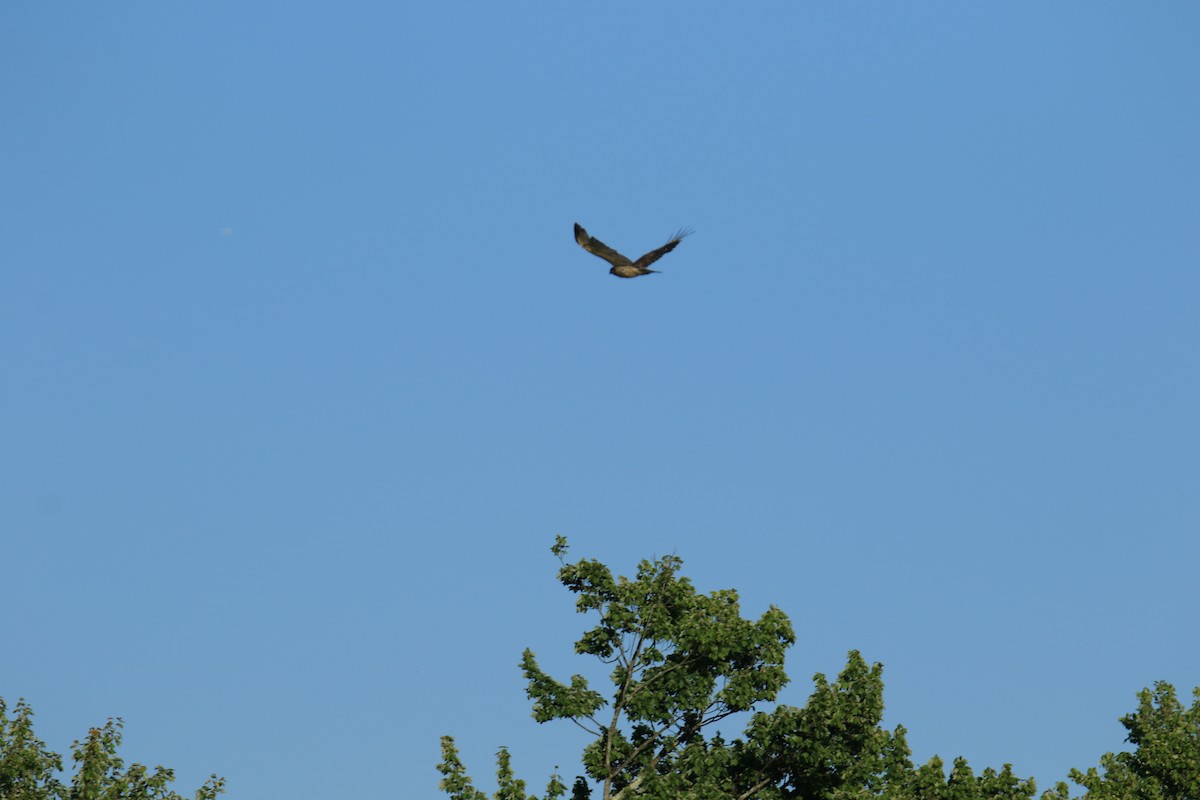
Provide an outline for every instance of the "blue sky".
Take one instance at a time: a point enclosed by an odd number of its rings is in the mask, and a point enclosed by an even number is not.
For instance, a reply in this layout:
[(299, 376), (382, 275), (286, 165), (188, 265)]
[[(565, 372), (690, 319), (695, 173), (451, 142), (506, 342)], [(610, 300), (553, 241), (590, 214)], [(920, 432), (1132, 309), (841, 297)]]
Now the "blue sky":
[[(33, 703), (42, 737), (57, 750), (111, 714), (127, 720), (126, 758), (175, 767), (186, 792), (212, 771), (229, 777), (231, 798), (436, 797), (438, 736), (453, 733), (480, 785), (491, 786), (494, 751), (507, 744), (521, 775), (540, 788), (553, 765), (573, 777), (583, 734), (532, 722), (516, 662), (526, 645), (557, 673), (588, 670), (569, 650), (585, 623), (554, 579), (553, 536), (629, 574), (640, 558), (677, 551), (700, 589), (739, 588), (748, 616), (779, 604), (798, 630), (783, 702), (804, 703), (813, 672), (837, 673), (851, 647), (885, 665), (887, 725), (905, 724), (916, 758), (966, 756), (977, 770), (1007, 762), (1045, 787), (1123, 744), (1118, 719), (1154, 679), (1199, 685), (1200, 410), (1200, 7), (1189, 2), (617, 4), (131, 3), (58, 7), (9, 3), (0, 14), (0, 365), (0, 527), (4, 600), (0, 695)], [(634, 256), (688, 224), (697, 230), (648, 278), (620, 281), (572, 241), (572, 222)]]

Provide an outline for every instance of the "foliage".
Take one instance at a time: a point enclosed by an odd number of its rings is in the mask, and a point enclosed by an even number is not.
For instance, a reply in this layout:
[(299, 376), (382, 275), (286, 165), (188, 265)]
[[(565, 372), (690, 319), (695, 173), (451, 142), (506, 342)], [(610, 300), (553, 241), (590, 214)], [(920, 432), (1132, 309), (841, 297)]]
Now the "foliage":
[[(1127, 740), (1136, 747), (1133, 752), (1108, 753), (1100, 758), (1100, 770), (1093, 767), (1084, 772), (1077, 769), (1070, 771), (1071, 780), (1085, 789), (1089, 800), (1200, 800), (1200, 688), (1194, 689), (1192, 706), (1186, 709), (1177, 697), (1173, 686), (1165, 682), (1157, 682), (1153, 691), (1145, 689), (1138, 693), (1139, 710), (1123, 717), (1120, 722), (1128, 731)], [(1044, 797), (1065, 800), (1069, 795), (1067, 784), (1059, 783), (1053, 793), (1047, 792)]]
[[(756, 622), (742, 618), (735, 590), (700, 593), (678, 573), (683, 561), (674, 555), (640, 563), (635, 578), (615, 577), (606, 565), (594, 560), (565, 563), (566, 540), (559, 536), (551, 551), (560, 559), (559, 581), (576, 596), (577, 611), (596, 615), (599, 621), (575, 643), (575, 652), (596, 657), (609, 668), (610, 694), (595, 691), (581, 674), (561, 682), (544, 673), (531, 650), (525, 650), (521, 662), (536, 721), (569, 720), (593, 736), (581, 756), (586, 776), (599, 785), (602, 800), (622, 800), (633, 797), (669, 800), (774, 800), (778, 798), (928, 797), (964, 800), (1031, 796), (1033, 789), (1005, 772), (974, 778), (966, 766), (947, 781), (938, 764), (913, 771), (902, 727), (890, 732), (880, 727), (883, 710), (881, 665), (870, 665), (854, 650), (835, 682), (816, 674), (814, 692), (803, 708), (780, 705), (768, 713), (755, 708), (774, 699), (788, 680), (784, 667), (785, 651), (796, 639), (784, 612), (772, 606)], [(450, 736), (442, 739), (441, 788), (455, 800), (488, 800), (469, 780)], [(500, 750), (497, 800), (522, 797), (524, 788), (512, 779), (507, 750)], [(740, 712), (751, 712), (742, 738), (730, 740), (709, 732), (714, 724)], [(575, 781), (572, 800), (590, 797), (590, 786), (582, 776)], [(563, 789), (556, 776), (543, 797), (553, 800)]]
[(963, 758), (956, 758), (949, 775), (945, 774), (943, 761), (937, 755), (923, 766), (910, 772), (883, 796), (888, 797), (936, 800), (1028, 800), (1036, 795), (1036, 783), (1031, 779), (1021, 780), (1012, 773), (1011, 765), (1006, 764), (1000, 772), (988, 767), (978, 777)]
[[(756, 623), (740, 617), (736, 591), (697, 593), (688, 580), (675, 575), (683, 561), (674, 555), (640, 563), (636, 579), (616, 578), (606, 566), (594, 560), (562, 565), (558, 579), (577, 596), (576, 607), (580, 613), (597, 612), (600, 621), (575, 644), (576, 653), (594, 656), (611, 667), (612, 702), (590, 689), (584, 676), (573, 675), (568, 685), (556, 681), (539, 669), (533, 651), (525, 650), (521, 663), (537, 722), (567, 718), (597, 738), (582, 755), (587, 775), (603, 784), (603, 798), (648, 793), (650, 786), (634, 791), (642, 782), (661, 783), (665, 776), (677, 776), (705, 743), (700, 730), (734, 713), (751, 710), (757, 702), (772, 700), (788, 679), (783, 670), (784, 652), (795, 640), (789, 621), (781, 611), (772, 607)], [(560, 537), (553, 552), (561, 558), (567, 546)]]
[[(119, 719), (109, 719), (103, 727), (91, 729), (84, 740), (73, 742), (72, 751), (75, 773), (68, 786), (56, 777), (63, 769), (63, 757), (51, 751), (34, 735), (32, 725), (33, 712), (24, 701), (18, 701), (11, 719), (7, 716), (7, 705), (0, 698), (0, 797), (4, 800), (185, 800), (169, 788), (175, 776), (172, 770), (159, 766), (152, 771), (136, 762), (126, 769), (123, 760), (116, 754), (122, 739), (123, 722)], [(195, 800), (213, 800), (224, 791), (224, 780), (214, 775), (194, 793)]]
[[(596, 657), (608, 669), (608, 694), (595, 690), (581, 674), (562, 682), (545, 673), (527, 648), (520, 660), (535, 721), (567, 720), (591, 734), (581, 758), (585, 773), (572, 786), (571, 800), (591, 800), (593, 782), (600, 790), (600, 800), (866, 800), (1032, 800), (1038, 792), (1034, 780), (1016, 777), (1009, 765), (976, 773), (963, 758), (956, 758), (948, 772), (938, 756), (918, 768), (911, 761), (904, 727), (883, 729), (883, 670), (853, 650), (835, 681), (815, 674), (813, 692), (803, 707), (781, 705), (763, 711), (787, 682), (783, 654), (796, 639), (788, 618), (773, 606), (756, 621), (741, 618), (736, 591), (698, 592), (678, 573), (683, 561), (672, 555), (640, 563), (635, 578), (616, 577), (595, 559), (566, 563), (566, 540), (558, 536), (552, 551), (560, 559), (559, 581), (576, 596), (576, 610), (599, 617), (575, 644), (575, 653)], [(1140, 694), (1140, 709), (1122, 720), (1137, 751), (1103, 757), (1101, 769), (1070, 774), (1096, 800), (1200, 800), (1200, 689), (1194, 707), (1185, 711), (1168, 684)], [(489, 800), (471, 783), (451, 736), (442, 737), (441, 789), (454, 800)], [(537, 800), (513, 774), (507, 749), (499, 751), (496, 800)], [(742, 736), (727, 741), (712, 725), (742, 712), (747, 721)], [(559, 800), (567, 791), (559, 776), (553, 775), (542, 800)], [(1071, 800), (1066, 784), (1059, 784), (1041, 800)]]
[(47, 749), (44, 743), (35, 736), (32, 726), (33, 713), (30, 707), (22, 701), (18, 701), (11, 719), (7, 716), (7, 706), (0, 697), (0, 798), (7, 800), (36, 800), (62, 796), (62, 786), (55, 778), (55, 774), (63, 769), (61, 757)]
[[(452, 737), (443, 736), (441, 742), (443, 760), (437, 768), (445, 776), (440, 783), (440, 788), (455, 800), (487, 800), (487, 795), (474, 787), (458, 755)], [(492, 796), (497, 800), (526, 800), (525, 782), (515, 778), (507, 748), (502, 747), (497, 754), (497, 773), (498, 791)], [(566, 788), (558, 775), (552, 775), (544, 795), (545, 800), (556, 800), (564, 795)], [(587, 800), (586, 785), (584, 787), (585, 793), (580, 797), (578, 782), (571, 800)]]

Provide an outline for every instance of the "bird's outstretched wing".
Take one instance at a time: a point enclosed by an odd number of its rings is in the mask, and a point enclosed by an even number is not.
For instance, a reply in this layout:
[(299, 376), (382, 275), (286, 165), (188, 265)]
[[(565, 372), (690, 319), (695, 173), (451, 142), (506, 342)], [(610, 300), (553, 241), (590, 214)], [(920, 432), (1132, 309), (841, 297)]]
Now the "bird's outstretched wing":
[(634, 264), (635, 267), (644, 269), (667, 253), (673, 250), (682, 240), (693, 232), (690, 228), (684, 228), (675, 233), (668, 242), (659, 248), (645, 254), (638, 259)]
[[(630, 259), (614, 250), (595, 238), (590, 236), (584, 228), (575, 222), (574, 230), (577, 243), (588, 252), (605, 260), (614, 266), (625, 266), (633, 264)], [(673, 242), (670, 247), (674, 246)]]

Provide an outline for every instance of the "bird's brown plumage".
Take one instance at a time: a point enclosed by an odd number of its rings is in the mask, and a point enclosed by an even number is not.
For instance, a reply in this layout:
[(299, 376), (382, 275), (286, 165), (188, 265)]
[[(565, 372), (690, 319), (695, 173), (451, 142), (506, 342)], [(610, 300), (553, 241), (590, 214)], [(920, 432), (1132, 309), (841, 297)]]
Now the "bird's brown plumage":
[(576, 241), (583, 249), (603, 259), (613, 265), (609, 272), (617, 277), (631, 278), (659, 271), (647, 268), (653, 263), (676, 247), (681, 240), (693, 232), (689, 229), (681, 229), (664, 245), (643, 255), (634, 262), (588, 234), (577, 222), (574, 227)]

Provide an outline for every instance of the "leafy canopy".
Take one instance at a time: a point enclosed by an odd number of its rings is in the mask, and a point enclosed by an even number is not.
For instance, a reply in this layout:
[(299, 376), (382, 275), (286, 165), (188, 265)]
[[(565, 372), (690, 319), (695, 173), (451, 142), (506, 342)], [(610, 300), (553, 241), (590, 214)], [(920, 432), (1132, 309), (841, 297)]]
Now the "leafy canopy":
[[(520, 661), (536, 721), (568, 720), (592, 735), (581, 757), (586, 776), (576, 779), (572, 797), (577, 800), (590, 796), (591, 782), (598, 784), (603, 800), (631, 798), (777, 798), (832, 794), (848, 785), (883, 785), (881, 776), (907, 765), (903, 730), (891, 733), (878, 728), (883, 709), (881, 669), (852, 652), (846, 670), (832, 684), (818, 674), (816, 691), (805, 708), (780, 707), (751, 715), (744, 737), (727, 741), (719, 734), (709, 734), (714, 723), (774, 700), (788, 679), (784, 669), (785, 650), (796, 641), (792, 626), (783, 611), (772, 606), (755, 621), (741, 617), (737, 593), (731, 589), (702, 594), (679, 572), (683, 560), (673, 555), (640, 562), (635, 578), (618, 576), (597, 560), (566, 561), (567, 541), (558, 536), (551, 552), (560, 559), (559, 581), (576, 596), (577, 611), (594, 616), (596, 622), (575, 644), (575, 652), (594, 657), (607, 666), (610, 685), (606, 694), (592, 688), (581, 674), (562, 682), (541, 670), (533, 652), (526, 649)], [(441, 788), (455, 800), (486, 800), (467, 775), (451, 737), (442, 738)], [(500, 750), (497, 800), (524, 799), (524, 784), (512, 777), (507, 750)], [(552, 800), (565, 794), (566, 786), (554, 775), (543, 797)]]
[[(48, 749), (34, 733), (32, 724), (33, 712), (25, 702), (19, 700), (10, 719), (4, 699), (0, 698), (0, 800), (185, 800), (169, 788), (174, 780), (174, 771), (160, 766), (153, 770), (136, 763), (126, 768), (117, 751), (121, 742), (123, 722), (119, 719), (109, 719), (103, 727), (91, 729), (85, 739), (73, 743), (71, 752), (76, 772), (68, 785), (57, 778), (63, 768), (62, 757)], [(213, 800), (224, 791), (224, 780), (214, 775), (194, 793), (194, 800)]]
[[(1100, 771), (1093, 767), (1085, 771), (1072, 769), (1070, 779), (1087, 790), (1086, 796), (1092, 800), (1200, 800), (1200, 688), (1193, 689), (1193, 703), (1189, 709), (1180, 702), (1172, 685), (1161, 681), (1156, 683), (1153, 690), (1145, 689), (1138, 693), (1138, 710), (1123, 717), (1121, 722), (1128, 732), (1127, 741), (1136, 746), (1134, 752), (1106, 753), (1100, 760)], [(1068, 798), (1069, 794), (1066, 783), (1059, 783), (1053, 794), (1055, 800)]]
[[(675, 555), (640, 562), (635, 578), (618, 577), (595, 559), (566, 563), (567, 541), (560, 535), (551, 550), (560, 562), (559, 581), (576, 596), (576, 609), (597, 621), (575, 644), (575, 653), (594, 657), (606, 666), (610, 685), (601, 693), (580, 674), (563, 681), (544, 673), (531, 650), (525, 649), (520, 664), (536, 721), (567, 720), (591, 734), (581, 759), (585, 775), (575, 778), (570, 800), (589, 800), (596, 785), (603, 800), (782, 800), (801, 797), (805, 800), (1031, 800), (1038, 794), (1034, 780), (1017, 778), (1008, 764), (976, 774), (964, 759), (956, 758), (949, 770), (938, 756), (918, 768), (911, 761), (904, 728), (884, 729), (882, 665), (868, 663), (854, 650), (835, 681), (815, 674), (813, 692), (803, 707), (781, 705), (763, 711), (787, 682), (783, 654), (796, 639), (787, 615), (773, 606), (757, 620), (742, 619), (735, 590), (700, 593), (679, 572), (683, 562)], [(1168, 683), (1141, 693), (1139, 711), (1122, 719), (1136, 751), (1102, 757), (1101, 770), (1071, 771), (1071, 777), (1093, 800), (1200, 800), (1200, 689), (1192, 709), (1183, 709)], [(471, 781), (451, 736), (442, 737), (441, 788), (453, 800), (489, 800)], [(513, 773), (508, 749), (499, 749), (496, 800), (538, 800)], [(742, 736), (727, 740), (711, 726), (739, 712), (749, 712)], [(557, 800), (568, 792), (560, 776), (553, 774), (541, 798)], [(1070, 800), (1068, 785), (1059, 782), (1042, 800)]]

